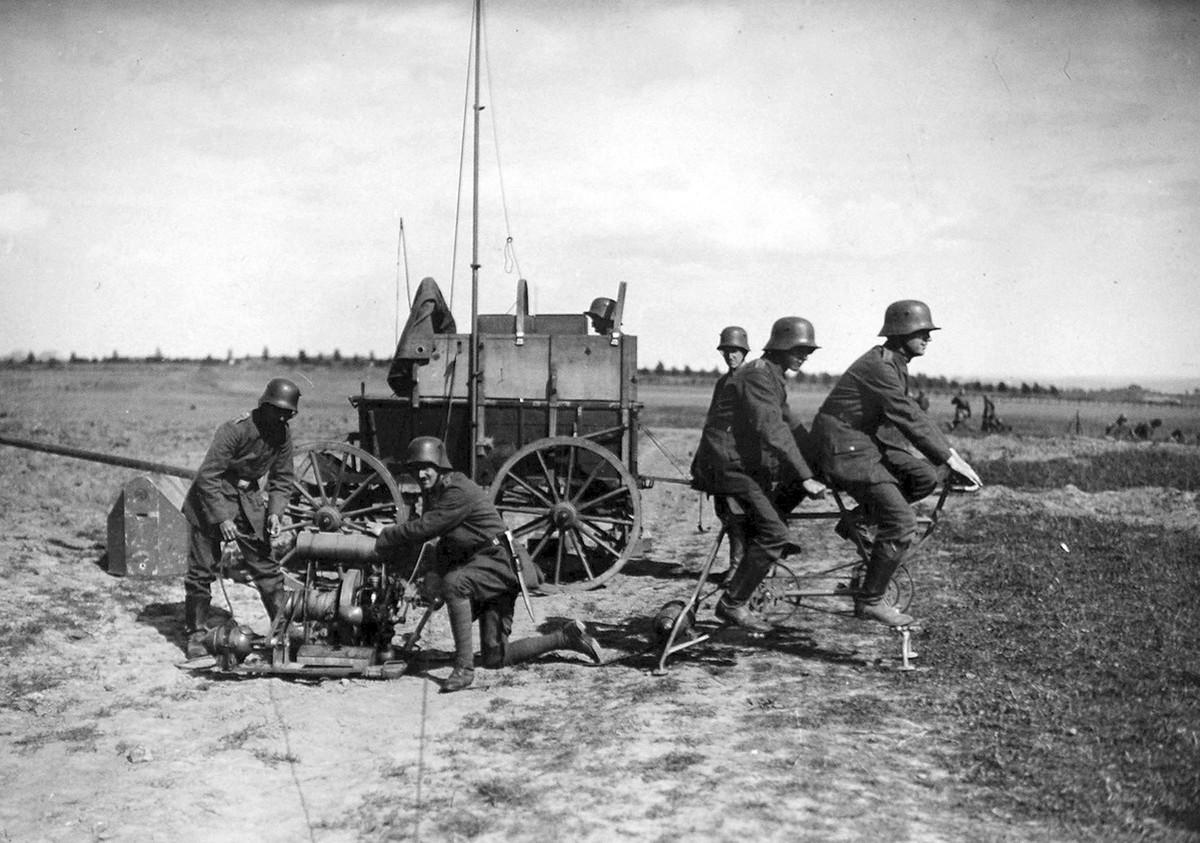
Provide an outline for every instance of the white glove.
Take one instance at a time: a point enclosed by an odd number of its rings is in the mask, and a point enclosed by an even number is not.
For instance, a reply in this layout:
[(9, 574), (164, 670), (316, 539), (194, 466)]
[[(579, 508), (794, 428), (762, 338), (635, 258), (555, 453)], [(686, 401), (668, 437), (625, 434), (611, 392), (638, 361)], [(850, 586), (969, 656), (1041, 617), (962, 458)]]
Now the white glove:
[(983, 483), (980, 477), (974, 470), (954, 449), (950, 449), (950, 456), (946, 464), (953, 472), (963, 477), (972, 485), (976, 488), (982, 487)]

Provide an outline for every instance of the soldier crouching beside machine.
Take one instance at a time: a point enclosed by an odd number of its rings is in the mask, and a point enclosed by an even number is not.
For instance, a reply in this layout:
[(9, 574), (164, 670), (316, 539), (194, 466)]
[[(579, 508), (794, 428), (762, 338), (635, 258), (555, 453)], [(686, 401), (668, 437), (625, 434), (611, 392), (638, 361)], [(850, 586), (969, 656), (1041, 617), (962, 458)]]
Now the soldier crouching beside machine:
[[(509, 642), (515, 603), (523, 585), (517, 575), (522, 559), (514, 559), (506, 540), (506, 524), (482, 488), (462, 473), (453, 470), (440, 439), (423, 435), (410, 441), (404, 462), (425, 495), (421, 516), (384, 528), (375, 545), (381, 557), (402, 546), (416, 546), (439, 537), (436, 565), (425, 576), (424, 592), (429, 599), (444, 599), (455, 645), (455, 666), (441, 688), (445, 694), (470, 687), (474, 677), (473, 620), (479, 619), (483, 667), (493, 669), (515, 664), (559, 649), (581, 653), (597, 664), (602, 660), (599, 646), (579, 620), (571, 620), (554, 632)], [(537, 568), (527, 564), (525, 577), (537, 577)]]
[[(281, 566), (271, 556), (270, 538), (279, 534), (283, 514), (294, 485), (293, 444), (287, 421), (297, 414), (300, 391), (292, 381), (278, 377), (268, 383), (255, 410), (220, 425), (184, 501), (182, 511), (190, 527), (188, 567), (184, 578), (186, 649), (188, 659), (207, 655), (204, 641), (211, 598), (211, 585), (217, 576), (223, 542), (236, 542), (258, 589), (269, 617), (273, 622), (284, 596)], [(258, 482), (266, 474), (268, 502), (265, 508)]]

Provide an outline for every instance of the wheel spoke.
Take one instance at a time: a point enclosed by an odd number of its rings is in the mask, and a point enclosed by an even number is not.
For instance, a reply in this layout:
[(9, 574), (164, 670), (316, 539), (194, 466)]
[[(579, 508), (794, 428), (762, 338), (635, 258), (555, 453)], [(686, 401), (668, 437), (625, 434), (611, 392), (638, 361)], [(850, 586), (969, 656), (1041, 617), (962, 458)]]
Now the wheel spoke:
[(381, 503), (372, 504), (357, 510), (349, 511), (344, 511), (341, 513), (343, 518), (354, 518), (372, 514), (390, 511), (395, 511), (396, 506), (394, 502), (379, 502)]
[(321, 502), (317, 501), (298, 480), (293, 480), (292, 483), (293, 487), (299, 492), (301, 496), (307, 500), (313, 509), (319, 508), (321, 506)]
[(580, 487), (578, 491), (571, 499), (572, 504), (576, 504), (582, 498), (589, 487), (605, 466), (600, 462), (588, 475)]
[[(556, 503), (562, 500), (562, 495), (558, 487), (557, 481), (557, 474), (551, 469), (541, 451), (539, 451), (534, 454), (538, 463), (541, 472), (551, 496), (551, 503)], [(514, 474), (514, 479), (518, 479)]]
[(589, 580), (597, 578), (589, 563), (587, 556), (586, 548), (579, 530), (577, 527), (572, 527), (569, 532), (571, 542), (574, 546), (579, 559), (584, 569)]
[(321, 501), (321, 505), (326, 505), (329, 501), (325, 491), (325, 482), (319, 464), (319, 452), (312, 452), (309, 456), (310, 464), (312, 468), (317, 487), (320, 491)]
[(344, 458), (338, 461), (338, 467), (333, 493), (331, 499), (335, 502), (341, 498), (342, 485), (347, 466), (347, 462)]
[[(554, 579), (553, 582), (558, 585), (562, 579), (562, 567), (564, 552), (564, 536), (560, 531), (558, 539), (555, 543), (555, 551), (556, 555)], [(545, 540), (549, 540), (551, 533), (547, 532)]]
[(602, 531), (598, 530), (587, 520), (581, 520), (576, 527), (579, 532), (585, 534), (598, 546), (615, 558), (620, 557), (620, 551), (606, 540), (606, 535)]
[(629, 494), (627, 489), (619, 487), (579, 504), (577, 508), (580, 513), (584, 512), (612, 499)]
[(632, 528), (636, 522), (631, 518), (622, 518), (591, 513), (582, 516), (582, 520), (597, 524), (603, 524), (628, 528)]
[[(526, 490), (531, 496), (540, 501), (546, 506), (552, 506), (554, 501), (549, 498), (538, 489), (531, 485), (518, 475), (513, 474), (506, 479)], [(504, 490), (502, 490), (501, 499), (504, 497)]]
[(344, 509), (348, 508), (352, 502), (356, 500), (359, 495), (369, 488), (374, 489), (378, 487), (378, 483), (369, 481), (361, 483), (342, 503), (341, 506)]
[[(514, 537), (522, 537), (543, 528), (547, 528), (547, 534), (553, 530), (550, 524), (550, 516), (548, 512), (542, 511), (536, 517), (529, 521), (519, 525), (513, 528)], [(502, 510), (502, 515), (506, 510)]]

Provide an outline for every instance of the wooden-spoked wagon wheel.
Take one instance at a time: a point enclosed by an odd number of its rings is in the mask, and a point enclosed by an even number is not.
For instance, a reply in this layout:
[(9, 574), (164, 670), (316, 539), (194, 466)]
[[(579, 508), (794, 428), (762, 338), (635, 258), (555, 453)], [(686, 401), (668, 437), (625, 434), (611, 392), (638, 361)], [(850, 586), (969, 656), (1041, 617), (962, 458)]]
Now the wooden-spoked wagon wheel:
[(379, 529), (407, 516), (408, 509), (396, 481), (384, 463), (364, 450), (343, 442), (323, 441), (297, 445), (294, 458), (295, 478), (292, 495), (286, 511), (285, 534), (306, 530), (377, 535)]
[(641, 500), (636, 479), (612, 452), (584, 438), (550, 437), (534, 441), (517, 451), (501, 466), (490, 488), (492, 500), (511, 529), (518, 544), (526, 548), (550, 585), (566, 589), (585, 590), (599, 586), (618, 572), (633, 552), (641, 535)]

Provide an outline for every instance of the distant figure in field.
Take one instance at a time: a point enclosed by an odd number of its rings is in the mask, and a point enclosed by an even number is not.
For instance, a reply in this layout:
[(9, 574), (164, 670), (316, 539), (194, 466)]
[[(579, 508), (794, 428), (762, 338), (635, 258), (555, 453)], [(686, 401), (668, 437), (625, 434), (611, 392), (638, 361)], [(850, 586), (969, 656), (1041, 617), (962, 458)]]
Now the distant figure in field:
[(1180, 428), (1176, 428), (1171, 433), (1169, 439), (1173, 442), (1180, 444), (1183, 444), (1185, 440), (1182, 430)]
[(983, 408), (981, 420), (981, 430), (984, 432), (1003, 432), (1006, 428), (996, 415), (995, 404), (988, 394), (983, 396)]
[(1143, 422), (1138, 423), (1134, 429), (1134, 435), (1137, 440), (1142, 441), (1151, 441), (1158, 438), (1158, 432), (1162, 425), (1162, 419), (1154, 418), (1149, 423)]
[[(727, 372), (718, 378), (706, 417), (705, 424), (714, 423), (719, 411), (717, 410), (718, 398), (733, 373), (744, 363), (750, 349), (747, 332), (741, 326), (727, 326), (720, 333), (717, 349), (721, 354), (727, 367)], [(745, 551), (745, 541), (743, 525), (741, 519), (733, 516), (724, 496), (719, 495), (714, 498), (714, 510), (726, 531), (729, 547), (729, 567), (723, 579), (731, 579)], [(713, 579), (722, 579), (718, 576)]]
[(611, 333), (613, 328), (616, 303), (613, 299), (605, 297), (596, 297), (584, 314), (590, 318), (591, 325), (596, 334), (603, 336)]
[(926, 392), (922, 389), (920, 389), (916, 397), (917, 405), (927, 414), (930, 406), (930, 400)]
[(1106, 437), (1120, 441), (1134, 440), (1135, 436), (1133, 429), (1130, 428), (1127, 416), (1120, 413), (1115, 422), (1106, 429), (1105, 434)]
[(961, 387), (953, 398), (951, 402), (954, 408), (954, 417), (951, 425), (951, 429), (956, 429), (967, 419), (971, 418), (972, 414), (971, 407), (969, 401), (965, 396), (965, 392)]

